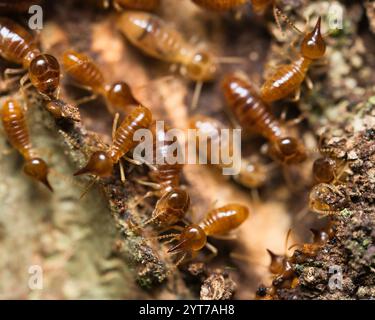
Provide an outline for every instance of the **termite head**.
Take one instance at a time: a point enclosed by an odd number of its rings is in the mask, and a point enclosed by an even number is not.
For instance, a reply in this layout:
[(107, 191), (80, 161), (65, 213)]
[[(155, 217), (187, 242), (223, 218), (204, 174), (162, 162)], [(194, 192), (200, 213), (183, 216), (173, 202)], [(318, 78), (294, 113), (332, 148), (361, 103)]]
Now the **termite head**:
[(172, 225), (176, 223), (182, 219), (187, 211), (190, 205), (190, 198), (188, 194), (185, 190), (179, 188), (175, 188), (170, 191), (165, 193), (158, 201), (156, 205), (155, 209), (152, 215), (155, 220), (157, 220), (160, 225)]
[(203, 229), (199, 225), (192, 224), (184, 229), (178, 238), (178, 243), (167, 251), (170, 253), (173, 252), (194, 251), (198, 251), (204, 247), (207, 241), (207, 237)]
[(311, 228), (310, 230), (313, 235), (313, 243), (316, 244), (323, 244), (329, 241), (331, 236), (326, 230), (319, 230)]
[(40, 158), (32, 158), (28, 160), (27, 160), (24, 165), (24, 172), (29, 176), (39, 181), (45, 185), (52, 193), (53, 189), (50, 184), (47, 178), (48, 174), (48, 167), (44, 160)]
[(122, 81), (114, 83), (106, 88), (106, 96), (110, 104), (116, 107), (125, 107), (129, 105), (138, 105), (140, 104), (136, 98), (134, 96), (130, 87), (127, 83), (126, 83)]
[(217, 71), (217, 64), (214, 60), (213, 56), (207, 52), (203, 51), (199, 52), (196, 52), (189, 63), (187, 64), (186, 69), (186, 74), (191, 80), (198, 81), (210, 81), (214, 79), (216, 75)]
[(333, 159), (326, 157), (322, 157), (314, 161), (313, 166), (313, 174), (316, 181), (321, 182), (328, 183), (335, 179), (335, 175), (336, 167), (336, 163)]
[(92, 154), (86, 166), (81, 169), (75, 173), (74, 172), (74, 176), (76, 176), (84, 174), (91, 174), (95, 175), (99, 177), (108, 177), (112, 175), (113, 167), (114, 165), (112, 160), (106, 152), (101, 151), (97, 151)]
[(272, 252), (271, 250), (267, 249), (268, 254), (270, 255), (271, 261), (270, 265), (269, 266), (269, 271), (273, 274), (280, 274), (284, 271), (285, 263), (287, 258), (286, 257), (282, 255), (278, 255)]
[(316, 60), (321, 58), (325, 55), (326, 46), (325, 42), (321, 34), (321, 18), (319, 17), (315, 27), (313, 31), (305, 35), (301, 45), (301, 53), (304, 57), (312, 60)]
[(53, 99), (46, 104), (46, 108), (53, 116), (56, 120), (64, 119), (68, 119), (79, 122), (81, 120), (79, 111), (77, 107), (62, 100), (58, 99)]
[(50, 99), (54, 98), (59, 87), (60, 79), (60, 66), (57, 60), (54, 56), (47, 54), (40, 54), (33, 59), (30, 64), (29, 71), (29, 76), (31, 82), (38, 91), (42, 94), (50, 98)]
[(320, 213), (328, 213), (332, 212), (332, 207), (330, 203), (335, 200), (336, 196), (334, 191), (330, 185), (325, 183), (322, 183), (315, 185), (310, 192), (309, 197), (309, 206), (311, 210)]
[(295, 138), (291, 137), (283, 137), (270, 144), (269, 148), (269, 152), (270, 156), (284, 164), (295, 164), (303, 162), (307, 156), (304, 145)]

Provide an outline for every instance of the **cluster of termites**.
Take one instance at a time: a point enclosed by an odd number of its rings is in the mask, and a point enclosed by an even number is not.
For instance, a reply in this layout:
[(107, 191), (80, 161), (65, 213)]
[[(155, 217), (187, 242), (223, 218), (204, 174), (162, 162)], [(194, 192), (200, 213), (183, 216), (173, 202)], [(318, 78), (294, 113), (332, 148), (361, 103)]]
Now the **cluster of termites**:
[[(1, 115), (4, 131), (9, 142), (25, 159), (24, 172), (53, 191), (46, 177), (49, 171), (47, 163), (38, 156), (31, 143), (26, 122), (26, 110), (33, 107), (28, 104), (28, 91), (33, 88), (44, 101), (47, 110), (58, 120), (79, 121), (80, 117), (65, 112), (70, 105), (59, 96), (62, 71), (71, 83), (92, 93), (75, 102), (76, 106), (99, 97), (103, 97), (111, 114), (121, 112), (127, 114), (121, 123), (114, 126), (112, 142), (91, 154), (86, 165), (79, 169), (74, 175), (91, 174), (97, 179), (104, 179), (114, 175), (114, 167), (118, 165), (122, 173), (122, 180), (126, 183), (122, 165), (122, 159), (138, 164), (126, 155), (137, 145), (133, 138), (138, 129), (150, 129), (154, 138), (154, 155), (166, 156), (168, 146), (173, 142), (166, 140), (167, 127), (160, 131), (153, 117), (152, 108), (148, 108), (134, 95), (130, 84), (122, 81), (112, 82), (107, 80), (94, 60), (85, 53), (69, 48), (58, 57), (42, 51), (35, 35), (10, 18), (0, 17), (0, 56), (8, 62), (19, 65), (19, 69), (7, 69), (4, 74), (6, 83), (5, 90), (10, 97), (2, 104)], [(278, 66), (274, 73), (265, 79), (263, 85), (259, 88), (240, 72), (225, 75), (221, 80), (223, 96), (233, 121), (245, 131), (262, 136), (266, 141), (265, 154), (284, 169), (304, 162), (308, 157), (308, 152), (302, 140), (284, 119), (280, 119), (272, 112), (271, 103), (300, 95), (300, 89), (310, 67), (325, 55), (326, 47), (324, 37), (321, 33), (321, 21), (319, 17), (313, 29), (302, 33), (298, 54), (291, 63)], [(148, 164), (148, 181), (137, 181), (151, 189), (142, 199), (155, 196), (157, 200), (149, 219), (131, 226), (137, 233), (152, 224), (161, 234), (155, 238), (169, 240), (168, 254), (179, 256), (175, 260), (176, 265), (195, 257), (205, 246), (216, 255), (216, 249), (207, 242), (207, 237), (228, 238), (249, 216), (248, 208), (236, 202), (209, 210), (201, 221), (191, 222), (187, 214), (190, 209), (190, 197), (187, 189), (181, 182), (182, 164), (158, 164), (154, 161)], [(203, 82), (215, 81), (220, 75), (220, 63), (235, 62), (234, 58), (219, 57), (207, 49), (203, 50), (190, 42), (177, 30), (154, 13), (149, 13), (160, 5), (160, 0), (98, 0), (102, 8), (111, 8), (119, 12), (116, 22), (119, 32), (123, 34), (129, 43), (148, 56), (177, 66), (182, 76), (198, 84), (191, 104), (196, 109)], [(330, 223), (324, 230), (312, 230), (313, 243), (297, 244), (299, 255), (278, 255), (269, 250), (271, 261), (269, 270), (273, 277), (272, 286), (258, 289), (257, 299), (277, 299), (277, 289), (297, 286), (298, 280), (293, 265), (316, 255), (320, 248), (334, 236), (333, 227)], [(333, 192), (342, 178), (345, 164), (326, 153), (322, 152), (323, 156), (313, 163), (314, 186), (310, 194), (310, 209), (324, 215), (329, 215), (333, 208), (323, 200), (327, 193)], [(256, 14), (263, 15), (272, 9), (278, 25), (280, 17), (296, 30), (298, 30), (277, 6), (277, 0), (191, 0), (206, 10), (225, 12), (249, 3)], [(241, 169), (232, 179), (247, 188), (256, 189), (264, 185), (269, 177), (269, 165), (257, 156), (243, 158)], [(211, 137), (210, 143), (216, 143), (230, 155), (233, 151), (233, 144), (222, 142), (218, 132), (229, 127), (217, 119), (197, 113), (190, 117), (189, 128), (198, 130), (198, 135)], [(1, 12), (23, 12), (33, 1), (21, 1), (15, 2), (0, 0)], [(220, 161), (214, 165), (222, 170), (229, 165)], [(19, 86), (14, 85), (15, 79), (19, 80)], [(212, 161), (207, 152), (207, 161)]]

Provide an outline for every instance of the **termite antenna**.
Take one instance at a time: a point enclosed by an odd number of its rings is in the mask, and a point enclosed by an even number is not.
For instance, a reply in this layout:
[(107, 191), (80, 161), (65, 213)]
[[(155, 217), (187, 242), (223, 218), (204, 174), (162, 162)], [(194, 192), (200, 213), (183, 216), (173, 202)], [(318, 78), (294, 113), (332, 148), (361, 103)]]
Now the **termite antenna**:
[(185, 259), (187, 254), (186, 251), (176, 263), (175, 262), (175, 267), (178, 267)]
[(305, 33), (299, 29), (287, 16), (287, 15), (282, 12), (277, 6), (274, 6), (274, 10), (273, 10), (276, 22), (283, 35), (284, 35), (284, 32), (282, 30), (279, 18), (280, 18), (286, 22), (289, 27), (290, 27), (299, 34), (303, 35)]
[(96, 177), (89, 182), (85, 188), (85, 189), (81, 195), (80, 196), (79, 200), (82, 200), (84, 197), (95, 183), (98, 181), (99, 177), (98, 176)]
[(288, 244), (290, 239), (291, 233), (292, 232), (291, 228), (289, 228), (285, 239), (284, 246), (284, 254), (286, 257), (289, 249), (288, 248)]

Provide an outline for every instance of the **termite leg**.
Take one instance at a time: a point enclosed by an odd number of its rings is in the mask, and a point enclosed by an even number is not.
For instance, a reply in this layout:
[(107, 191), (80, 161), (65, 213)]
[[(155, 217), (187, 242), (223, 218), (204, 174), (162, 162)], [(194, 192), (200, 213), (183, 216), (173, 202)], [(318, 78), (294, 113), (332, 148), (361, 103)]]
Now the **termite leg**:
[[(114, 117), (113, 123), (112, 126), (112, 141), (114, 141), (118, 124), (120, 114), (118, 113), (116, 113)], [(125, 183), (126, 179), (124, 168), (120, 159), (119, 163), (120, 173), (120, 178), (122, 183)]]
[(82, 200), (84, 197), (95, 183), (98, 181), (99, 177), (95, 177), (93, 180), (88, 183), (85, 189), (81, 195), (79, 199), (80, 200)]
[(309, 90), (311, 91), (313, 89), (314, 85), (310, 77), (307, 75), (305, 78), (306, 85)]
[(137, 179), (138, 180), (134, 180), (138, 183), (142, 185), (150, 187), (156, 190), (159, 190), (160, 189), (160, 185), (156, 183), (147, 181), (145, 181)]
[(209, 261), (214, 258), (218, 255), (218, 249), (214, 246), (208, 242), (205, 245), (206, 248), (210, 251), (211, 251), (211, 254), (207, 256), (205, 260), (208, 261)]
[(187, 254), (185, 253), (184, 253), (179, 260), (175, 263), (175, 267), (179, 267), (177, 266), (180, 265), (185, 259)]
[(29, 78), (28, 74), (25, 74), (20, 80), (20, 89), (23, 97), (26, 102), (26, 110), (28, 105), (29, 107), (29, 102), (27, 93), (26, 92), (27, 89), (32, 85), (31, 82), (26, 85), (25, 84), (29, 79)]
[(301, 88), (299, 87), (295, 92), (294, 96), (289, 100), (292, 102), (298, 102), (300, 100), (301, 92)]
[(4, 75), (6, 79), (11, 77), (15, 75), (19, 75), (23, 73), (25, 73), (25, 69), (21, 68), (8, 68), (4, 70)]
[(90, 102), (96, 99), (97, 99), (98, 95), (97, 94), (94, 94), (87, 96), (79, 99), (75, 101), (76, 106), (78, 106), (82, 104), (84, 104), (88, 102)]
[(250, 189), (251, 195), (251, 197), (254, 202), (259, 204), (261, 202), (260, 197), (260, 196), (259, 192), (257, 188), (252, 188)]
[(129, 156), (124, 155), (123, 158), (130, 163), (135, 165), (139, 166), (143, 164), (141, 161), (138, 161), (128, 157)]
[(238, 235), (235, 233), (228, 233), (230, 234), (216, 235), (212, 235), (211, 237), (215, 239), (224, 240), (234, 240), (238, 239)]
[(197, 81), (195, 87), (192, 99), (191, 108), (191, 110), (195, 110), (197, 108), (203, 85), (203, 82), (201, 81)]

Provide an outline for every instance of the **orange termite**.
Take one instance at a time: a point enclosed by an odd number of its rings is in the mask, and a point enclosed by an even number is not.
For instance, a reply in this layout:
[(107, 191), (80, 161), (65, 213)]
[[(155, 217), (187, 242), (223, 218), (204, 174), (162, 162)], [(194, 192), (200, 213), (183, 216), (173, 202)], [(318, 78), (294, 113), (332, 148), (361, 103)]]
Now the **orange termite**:
[(107, 84), (102, 72), (91, 58), (84, 54), (71, 50), (64, 52), (62, 59), (63, 68), (70, 77), (79, 85), (93, 92), (93, 95), (87, 98), (83, 98), (81, 102), (85, 101), (86, 102), (95, 98), (99, 95), (105, 97), (110, 107), (121, 109), (129, 105), (139, 105), (138, 101), (134, 96), (129, 85), (123, 81), (112, 84)]
[(91, 156), (86, 166), (81, 169), (74, 174), (75, 176), (85, 174), (92, 174), (98, 177), (108, 177), (112, 175), (114, 165), (119, 162), (119, 160), (137, 144), (137, 142), (133, 140), (133, 136), (138, 129), (145, 129), (149, 127), (152, 121), (152, 114), (150, 110), (143, 106), (138, 106), (127, 116), (116, 130), (112, 144), (109, 146), (108, 150), (94, 152)]
[(60, 99), (54, 99), (46, 103), (46, 108), (52, 115), (56, 120), (67, 119), (69, 119), (77, 122), (81, 121), (81, 119), (79, 111), (77, 107)]
[(195, 108), (201, 91), (203, 82), (213, 81), (217, 75), (219, 63), (230, 63), (239, 62), (240, 59), (228, 57), (217, 57), (208, 50), (203, 50), (187, 41), (182, 34), (167, 24), (162, 19), (155, 15), (144, 12), (129, 11), (122, 13), (118, 21), (118, 27), (130, 43), (149, 56), (170, 63), (179, 65), (181, 74), (196, 82), (196, 86), (192, 102), (192, 108)]
[(216, 249), (207, 243), (207, 236), (218, 237), (223, 237), (233, 230), (237, 228), (248, 218), (249, 214), (248, 208), (240, 204), (232, 203), (222, 207), (209, 211), (204, 219), (197, 224), (191, 224), (182, 229), (181, 234), (170, 234), (159, 237), (162, 238), (171, 238), (178, 243), (174, 245), (167, 252), (175, 254), (182, 253), (182, 257), (178, 261), (177, 266), (185, 257), (189, 252), (194, 257), (202, 248), (206, 246), (212, 250), (215, 255), (216, 253)]
[(186, 213), (190, 206), (190, 198), (188, 193), (184, 190), (178, 187), (170, 188), (170, 191), (165, 191), (157, 202), (153, 211), (150, 219), (143, 223), (141, 227), (153, 222), (156, 225), (160, 227), (166, 227), (174, 225), (180, 221), (184, 218)]
[(274, 254), (271, 250), (267, 249), (267, 251), (270, 256), (271, 260), (269, 267), (269, 271), (275, 276), (273, 280), (272, 285), (275, 289), (280, 288), (291, 288), (295, 287), (298, 283), (298, 278), (297, 278), (294, 270), (295, 258), (287, 254), (288, 249), (288, 241), (292, 230), (289, 230), (286, 237), (285, 242), (285, 253), (282, 255)]
[(4, 130), (11, 145), (18, 150), (25, 160), (24, 168), (24, 172), (28, 175), (44, 184), (51, 192), (53, 190), (47, 178), (48, 174), (48, 167), (44, 160), (43, 160), (37, 156), (32, 147), (29, 136), (28, 128), (26, 123), (24, 111), (20, 104), (16, 100), (8, 99), (3, 105), (1, 116)]
[(322, 157), (317, 159), (316, 159), (313, 164), (313, 173), (315, 181), (319, 182), (328, 183), (334, 180), (336, 171), (336, 161), (328, 157)]
[[(203, 150), (207, 158), (208, 163), (211, 164), (211, 144), (217, 144), (222, 152), (229, 155), (233, 155), (233, 143), (232, 139), (229, 139), (228, 144), (221, 140), (220, 131), (227, 128), (223, 123), (216, 119), (204, 115), (196, 114), (189, 121), (189, 129), (197, 129), (197, 153), (203, 152), (199, 148), (199, 139), (209, 138), (207, 150)], [(238, 174), (232, 176), (235, 181), (248, 188), (258, 188), (266, 183), (268, 171), (266, 165), (265, 165), (259, 161), (255, 161), (251, 158), (243, 158), (241, 161), (241, 168)], [(221, 160), (215, 165), (221, 168), (232, 166), (232, 164), (225, 164)]]
[[(41, 54), (34, 37), (24, 28), (8, 18), (0, 18), (0, 55), (8, 61), (22, 65), (24, 69), (28, 70), (28, 74), (21, 79), (21, 87), (29, 78), (38, 92), (50, 99), (54, 98), (59, 85), (60, 75), (60, 68), (57, 59), (48, 54)], [(13, 69), (9, 69), (4, 72), (17, 73), (24, 70)]]
[(152, 11), (156, 9), (160, 6), (160, 0), (112, 0), (112, 3), (115, 8), (119, 10), (124, 9), (142, 10), (147, 11)]
[(182, 72), (195, 81), (210, 81), (215, 78), (217, 70), (217, 62), (212, 54), (206, 51), (202, 51), (190, 44), (180, 33), (169, 26), (158, 16), (144, 12), (127, 11), (122, 14), (118, 21), (118, 27), (121, 31), (131, 43), (146, 54), (153, 57), (167, 62), (180, 64), (182, 67)]
[(338, 212), (333, 206), (334, 201), (336, 198), (336, 190), (335, 186), (325, 183), (319, 183), (312, 188), (309, 194), (309, 209), (323, 216), (326, 216), (334, 214)]
[(24, 13), (22, 12), (27, 12), (32, 5), (39, 5), (41, 2), (41, 0), (19, 0), (15, 1), (9, 0), (0, 0), (0, 11), (1, 13), (14, 12), (19, 12)]
[(267, 79), (261, 88), (261, 97), (264, 101), (269, 103), (275, 101), (288, 97), (293, 93), (299, 93), (300, 87), (305, 78), (308, 71), (312, 63), (324, 56), (326, 49), (326, 45), (321, 33), (321, 19), (319, 16), (315, 27), (312, 32), (306, 34), (303, 39), (301, 44), (299, 57), (295, 61), (290, 64), (286, 64), (278, 67), (274, 74)]
[(0, 56), (9, 61), (18, 64), (22, 65), (24, 69), (28, 68), (31, 62), (36, 56), (40, 54), (37, 44), (34, 37), (24, 28), (15, 22), (10, 19), (1, 16), (0, 21)]
[(269, 142), (269, 148), (268, 152), (271, 157), (283, 164), (294, 164), (302, 162), (306, 159), (306, 153), (304, 145), (296, 138), (291, 136), (287, 127), (277, 120), (270, 111), (268, 106), (263, 102), (256, 89), (250, 82), (234, 75), (229, 75), (224, 80), (222, 86), (226, 100), (234, 115), (240, 124), (244, 129), (252, 131), (265, 137)]
[(194, 3), (208, 10), (217, 11), (219, 12), (226, 11), (230, 10), (245, 4), (246, 3), (250, 1), (248, 0), (192, 0)]
[(231, 10), (236, 8), (247, 3), (251, 3), (253, 10), (256, 14), (263, 14), (273, 3), (274, 7), (276, 2), (275, 0), (191, 0), (196, 4), (206, 9), (219, 12)]
[(320, 230), (314, 229), (310, 229), (311, 232), (313, 236), (313, 240), (312, 243), (296, 244), (291, 247), (295, 247), (297, 246), (301, 249), (299, 249), (303, 255), (308, 257), (312, 257), (316, 256), (318, 252), (321, 248), (324, 245), (334, 237), (335, 233), (335, 231), (333, 227), (331, 222), (327, 227)]
[(153, 142), (154, 164), (152, 164), (151, 169), (149, 175), (152, 181), (157, 184), (158, 188), (159, 194), (163, 194), (175, 188), (180, 186), (180, 176), (183, 169), (183, 164), (178, 162), (171, 164), (167, 162), (167, 157), (170, 152), (169, 147), (177, 141), (169, 141), (166, 136), (170, 128), (169, 126), (164, 124), (164, 128), (158, 127), (155, 120), (150, 127), (153, 137)]

